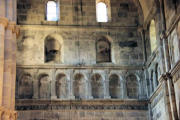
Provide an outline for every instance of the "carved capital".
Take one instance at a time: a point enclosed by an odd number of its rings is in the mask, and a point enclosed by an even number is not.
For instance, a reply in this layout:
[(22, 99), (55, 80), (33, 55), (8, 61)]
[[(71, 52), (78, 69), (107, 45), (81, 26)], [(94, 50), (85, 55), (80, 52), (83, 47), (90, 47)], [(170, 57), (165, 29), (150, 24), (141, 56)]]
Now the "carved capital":
[(9, 22), (7, 28), (7, 29), (12, 31), (14, 33), (16, 27), (16, 23), (14, 22)]
[(2, 117), (1, 115), (2, 120), (9, 120), (10, 118), (11, 112), (7, 110), (4, 110), (2, 113)]
[(144, 30), (143, 26), (139, 26), (138, 28), (138, 32), (140, 32), (140, 33), (144, 31)]
[(20, 32), (20, 27), (16, 25), (15, 29), (14, 33), (15, 31), (17, 38), (19, 36)]
[(10, 120), (16, 120), (17, 118), (17, 112), (13, 111), (11, 111)]
[(163, 31), (162, 33), (161, 31), (160, 38), (162, 40), (167, 38), (167, 37), (166, 33)]
[(8, 19), (4, 17), (0, 17), (0, 24), (4, 26), (6, 28), (8, 24)]
[(165, 80), (172, 79), (172, 77), (170, 73), (166, 73), (162, 75), (163, 79)]
[(11, 33), (16, 33), (16, 36), (18, 36), (20, 32), (18, 31), (20, 31), (20, 27), (15, 24), (17, 23), (13, 22), (9, 22), (8, 27), (7, 25), (7, 29), (11, 30), (13, 32)]

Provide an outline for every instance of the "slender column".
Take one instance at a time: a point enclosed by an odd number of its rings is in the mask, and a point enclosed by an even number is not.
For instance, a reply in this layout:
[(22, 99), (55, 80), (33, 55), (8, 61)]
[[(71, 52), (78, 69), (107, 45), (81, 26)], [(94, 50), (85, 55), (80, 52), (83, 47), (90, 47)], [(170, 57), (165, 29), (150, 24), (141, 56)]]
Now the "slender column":
[(106, 99), (111, 98), (109, 92), (109, 82), (110, 81), (106, 80), (104, 82), (104, 87), (105, 91), (104, 89), (105, 93), (103, 94), (105, 94), (104, 98)]
[(51, 87), (51, 99), (57, 99), (56, 92), (56, 82), (55, 71), (57, 70), (53, 70), (52, 74)]
[(37, 71), (33, 73), (35, 74), (33, 81), (33, 99), (38, 99), (39, 97), (39, 79), (37, 73), (38, 73), (38, 69)]
[(122, 87), (123, 87), (122, 91), (122, 95), (123, 95), (122, 99), (124, 99), (128, 98), (127, 95), (127, 89), (125, 76), (122, 80)]
[(4, 73), (3, 88), (3, 106), (9, 109), (11, 108), (11, 91), (12, 75), (12, 68), (13, 70), (12, 62), (14, 62), (12, 58), (12, 43), (13, 35), (12, 30), (14, 26), (13, 24), (12, 26), (11, 22), (8, 26), (7, 31), (6, 29), (5, 40), (5, 44), (4, 48), (5, 46), (4, 56), (5, 54), (4, 59)]
[(69, 95), (70, 99), (75, 99), (75, 97), (73, 93), (73, 80), (74, 82), (73, 75), (73, 70), (71, 70), (70, 75), (70, 80), (69, 85), (70, 97)]
[(16, 39), (17, 33), (16, 35), (17, 31), (17, 30), (15, 26), (16, 26), (14, 22), (13, 25), (14, 23), (14, 30), (11, 32), (13, 32), (12, 39), (12, 78), (11, 93), (11, 109), (14, 110), (15, 108), (15, 93), (16, 79)]
[(104, 92), (104, 98), (107, 99), (111, 98), (109, 94), (109, 85), (108, 72), (106, 70), (105, 77), (104, 79), (103, 77), (104, 81), (103, 79)]
[(8, 22), (9, 21), (5, 18), (0, 17), (0, 50), (1, 48), (0, 53), (0, 66), (1, 64), (0, 71), (0, 106), (2, 106), (2, 102), (3, 88), (3, 82), (4, 76), (3, 78), (4, 74), (4, 47), (5, 33), (5, 27), (7, 26)]
[(171, 110), (172, 120), (177, 120), (178, 118), (177, 109), (176, 105), (175, 96), (173, 84), (171, 75), (168, 73), (165, 75), (165, 79), (167, 80), (167, 84), (168, 88), (169, 98)]
[(5, 17), (5, 6), (6, 8), (5, 1), (7, 0), (0, 0), (0, 17)]

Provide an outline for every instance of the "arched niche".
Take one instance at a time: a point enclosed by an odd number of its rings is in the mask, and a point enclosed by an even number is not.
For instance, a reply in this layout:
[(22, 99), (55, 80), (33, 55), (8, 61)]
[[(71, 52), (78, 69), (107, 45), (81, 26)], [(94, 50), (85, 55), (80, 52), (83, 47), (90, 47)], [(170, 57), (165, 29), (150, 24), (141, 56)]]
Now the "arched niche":
[(104, 91), (103, 82), (102, 78), (100, 74), (95, 74), (91, 77), (91, 81), (92, 93), (93, 98), (103, 98), (104, 96)]
[(50, 93), (51, 89), (50, 84), (50, 79), (48, 74), (43, 74), (39, 75), (39, 80), (38, 78), (39, 82), (39, 98), (42, 99), (46, 99), (50, 98)]
[(131, 74), (126, 77), (126, 81), (127, 95), (128, 98), (137, 99), (139, 95), (139, 84), (137, 78), (134, 74)]
[(45, 58), (45, 62), (55, 62), (56, 63), (61, 61), (61, 45), (57, 39), (55, 37), (51, 36), (47, 36), (45, 40), (45, 56), (44, 54)]
[(109, 78), (109, 91), (111, 98), (112, 98), (116, 99), (121, 97), (121, 88), (120, 81), (118, 75), (114, 74), (112, 74)]
[(33, 94), (33, 80), (32, 76), (28, 73), (26, 73), (22, 75), (19, 79), (18, 83), (19, 91), (18, 89), (19, 98), (21, 99), (25, 99), (32, 98)]
[(77, 99), (81, 99), (85, 98), (85, 92), (86, 94), (85, 89), (85, 79), (83, 75), (79, 73), (80, 74), (76, 74), (74, 77), (73, 88), (74, 95), (76, 100)]
[(68, 96), (67, 91), (68, 87), (67, 84), (67, 78), (65, 74), (58, 74), (56, 77), (56, 94), (57, 98), (67, 98), (68, 97), (67, 94)]
[(111, 43), (107, 38), (103, 36), (104, 37), (99, 37), (96, 42), (96, 62), (99, 63), (107, 62), (111, 62)]

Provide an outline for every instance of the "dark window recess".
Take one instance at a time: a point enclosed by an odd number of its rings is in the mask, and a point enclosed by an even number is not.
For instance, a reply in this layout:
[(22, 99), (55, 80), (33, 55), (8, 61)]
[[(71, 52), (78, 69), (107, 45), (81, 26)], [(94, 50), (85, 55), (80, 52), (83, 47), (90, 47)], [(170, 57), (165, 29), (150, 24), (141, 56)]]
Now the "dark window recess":
[(97, 54), (96, 52), (97, 57), (96, 55), (97, 58), (97, 62), (99, 63), (104, 62), (111, 62), (111, 44), (107, 39), (103, 37), (102, 39), (101, 37), (100, 41), (99, 39), (96, 45), (97, 52), (96, 50)]
[(132, 47), (133, 48), (138, 46), (137, 43), (138, 42), (132, 41), (128, 41), (124, 42), (119, 42), (119, 46), (122, 47)]

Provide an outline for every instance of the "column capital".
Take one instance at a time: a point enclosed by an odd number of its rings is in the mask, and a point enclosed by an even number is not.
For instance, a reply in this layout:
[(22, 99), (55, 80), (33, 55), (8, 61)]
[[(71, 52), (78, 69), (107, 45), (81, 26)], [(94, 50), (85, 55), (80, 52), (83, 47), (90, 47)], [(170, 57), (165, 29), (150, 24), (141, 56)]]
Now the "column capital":
[(162, 39), (166, 39), (167, 37), (166, 32), (164, 31), (160, 33), (160, 38)]
[(0, 24), (4, 26), (6, 28), (8, 24), (8, 19), (4, 17), (0, 17)]
[(172, 77), (170, 73), (166, 73), (162, 75), (163, 79), (167, 81), (168, 79), (172, 79)]
[(138, 32), (141, 32), (145, 30), (143, 26), (138, 26)]
[(13, 33), (16, 33), (17, 37), (18, 36), (20, 32), (19, 33), (20, 29), (19, 26), (16, 25), (16, 22), (11, 22), (13, 21), (9, 22), (8, 27), (7, 25), (7, 29), (12, 30)]

